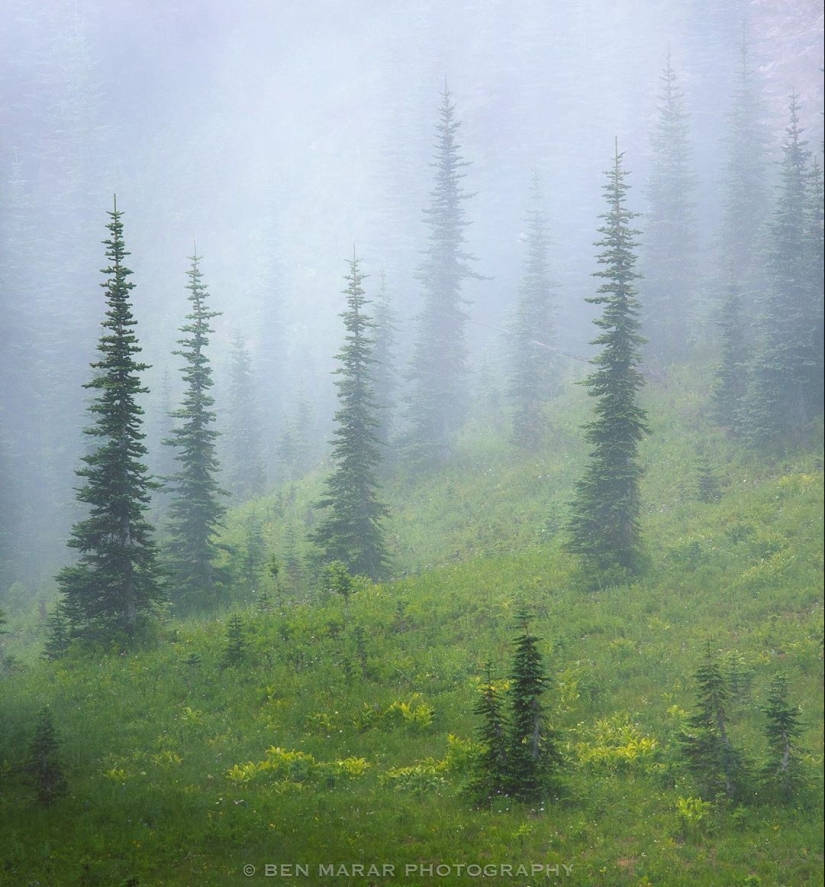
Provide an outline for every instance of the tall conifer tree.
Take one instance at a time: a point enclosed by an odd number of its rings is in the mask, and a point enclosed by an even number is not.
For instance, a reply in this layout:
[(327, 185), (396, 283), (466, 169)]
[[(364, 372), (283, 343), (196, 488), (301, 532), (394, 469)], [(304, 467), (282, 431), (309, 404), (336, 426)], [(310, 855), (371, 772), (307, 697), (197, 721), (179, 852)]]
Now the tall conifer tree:
[(332, 457), (336, 467), (326, 482), (326, 494), (316, 505), (327, 510), (311, 537), (322, 549), (325, 563), (341, 562), (352, 575), (363, 575), (377, 581), (386, 574), (387, 554), (381, 521), (387, 514), (387, 508), (377, 498), (378, 486), (376, 471), (381, 459), (376, 429), (379, 423), (376, 417), (372, 371), (374, 362), (373, 353), (372, 322), (365, 313), (367, 303), (358, 259), (354, 255), (347, 278), (347, 308), (341, 315), (344, 321), (345, 342), (337, 357), (340, 365), (334, 372), (340, 377), (337, 383), (339, 407), (335, 414), (336, 427), (332, 444)]
[(508, 793), (525, 802), (538, 801), (544, 796), (557, 777), (562, 761), (555, 733), (548, 724), (543, 701), (543, 696), (548, 686), (548, 679), (544, 667), (543, 658), (538, 648), (538, 638), (530, 631), (528, 615), (520, 613), (521, 633), (516, 639), (510, 682), (510, 711), (506, 768)]
[(551, 399), (554, 373), (551, 349), (555, 339), (552, 291), (553, 284), (549, 278), (547, 217), (542, 204), (542, 195), (538, 174), (534, 174), (532, 186), (531, 202), (526, 221), (527, 254), (524, 275), (514, 316), (509, 331), (510, 371), (509, 390), (513, 411), (513, 438), (518, 445), (528, 449), (535, 449), (540, 443), (544, 423), (543, 407)]
[(186, 336), (178, 341), (183, 349), (173, 352), (185, 360), (181, 373), (185, 385), (182, 406), (171, 414), (179, 423), (165, 443), (174, 448), (179, 470), (168, 480), (173, 494), (169, 509), (170, 538), (168, 552), (174, 579), (174, 602), (185, 610), (218, 604), (219, 587), (226, 580), (225, 571), (215, 566), (220, 551), (215, 538), (226, 510), (220, 498), (224, 493), (217, 482), (218, 466), (215, 448), (218, 433), (215, 429), (214, 399), (209, 392), (213, 384), (211, 365), (206, 352), (212, 330), (208, 322), (220, 314), (207, 308), (208, 293), (199, 265), (200, 259), (195, 252), (191, 258), (187, 287), (191, 310), (180, 330)]
[(465, 218), (464, 203), (471, 195), (465, 192), (461, 183), (467, 162), (462, 159), (456, 137), (460, 124), (456, 117), (450, 91), (445, 87), (437, 131), (436, 152), (434, 156), (435, 180), (430, 206), (425, 211), (425, 222), (430, 231), (423, 265), (418, 275), (423, 287), (424, 305), (418, 320), (409, 376), (412, 388), (409, 398), (410, 446), (413, 462), (435, 462), (449, 453), (453, 435), (465, 420), (468, 402), (466, 332), (467, 316), (462, 295), (463, 281), (475, 275), (469, 264), (473, 257), (465, 249), (464, 229), (470, 224)]
[(581, 556), (586, 573), (597, 584), (604, 579), (618, 579), (637, 572), (641, 568), (640, 508), (639, 487), (642, 471), (638, 456), (638, 444), (647, 432), (646, 411), (637, 404), (637, 393), (644, 384), (638, 368), (640, 361), (639, 307), (635, 287), (636, 274), (635, 236), (640, 233), (629, 227), (636, 214), (626, 208), (627, 183), (621, 155), (616, 147), (613, 169), (607, 173), (608, 183), (604, 187), (609, 211), (600, 217), (607, 223), (598, 230), (604, 236), (596, 245), (602, 248), (597, 261), (606, 267), (593, 275), (604, 280), (596, 296), (585, 301), (602, 307), (602, 315), (593, 321), (602, 331), (592, 343), (603, 349), (592, 361), (598, 369), (584, 380), (590, 396), (597, 398), (595, 418), (584, 427), (586, 440), (592, 445), (589, 464), (583, 478), (576, 483), (576, 492), (569, 529), (572, 550)]
[(668, 51), (666, 65), (662, 75), (657, 129), (654, 138), (653, 164), (647, 191), (649, 209), (644, 258), (645, 280), (642, 289), (642, 303), (644, 307), (644, 326), (648, 341), (647, 351), (659, 362), (665, 363), (684, 357), (688, 340), (687, 331), (696, 277), (696, 227), (692, 201), (695, 179), (691, 166), (691, 150), (689, 140), (689, 121), (681, 88)]
[(721, 361), (716, 373), (715, 383), (712, 392), (712, 407), (714, 419), (721, 425), (731, 429), (732, 433), (739, 434), (743, 426), (745, 403), (748, 385), (749, 349), (748, 332), (741, 291), (735, 282), (731, 282), (728, 287), (718, 320), (721, 333)]
[(232, 344), (227, 411), (228, 420), (224, 439), (229, 490), (236, 499), (244, 501), (262, 493), (265, 487), (265, 475), (260, 421), (255, 396), (255, 382), (250, 354), (242, 335), (237, 333)]
[(797, 96), (793, 94), (790, 105), (790, 119), (785, 143), (780, 190), (770, 226), (770, 245), (767, 257), (767, 291), (760, 313), (751, 388), (748, 400), (747, 436), (753, 446), (772, 448), (797, 439), (811, 418), (822, 411), (822, 304), (821, 265), (814, 269), (815, 241), (812, 223), (809, 162), (810, 154), (802, 137)]
[(724, 187), (724, 210), (721, 229), (722, 259), (726, 275), (733, 277), (742, 288), (743, 308), (745, 317), (752, 318), (755, 310), (755, 290), (761, 287), (763, 262), (759, 245), (762, 229), (767, 220), (770, 208), (769, 186), (768, 139), (761, 82), (752, 58), (752, 50), (746, 23), (742, 24), (739, 57), (725, 143), (726, 153)]
[(379, 293), (374, 305), (374, 334), (373, 357), (375, 363), (374, 380), (374, 398), (377, 409), (377, 417), (379, 424), (376, 429), (376, 435), (383, 446), (387, 446), (393, 430), (393, 408), (397, 384), (395, 364), (395, 351), (397, 328), (396, 313), (386, 286), (386, 277), (382, 269), (380, 278), (381, 282)]
[(105, 643), (120, 639), (130, 642), (139, 639), (156, 605), (164, 598), (153, 531), (145, 517), (153, 484), (147, 476), (141, 409), (136, 398), (147, 391), (140, 383), (139, 374), (149, 368), (135, 359), (140, 352), (130, 298), (134, 283), (128, 279), (132, 272), (124, 264), (127, 253), (123, 237), (122, 214), (115, 203), (108, 228), (111, 236), (104, 242), (109, 265), (102, 271), (108, 278), (101, 285), (106, 291), (107, 309), (98, 346), (100, 359), (91, 365), (96, 374), (85, 387), (98, 393), (89, 410), (96, 423), (84, 432), (99, 442), (96, 450), (81, 458), (86, 465), (76, 472), (85, 482), (78, 492), (77, 499), (90, 507), (88, 517), (74, 525), (67, 545), (80, 553), (78, 563), (61, 569), (57, 579), (74, 636)]

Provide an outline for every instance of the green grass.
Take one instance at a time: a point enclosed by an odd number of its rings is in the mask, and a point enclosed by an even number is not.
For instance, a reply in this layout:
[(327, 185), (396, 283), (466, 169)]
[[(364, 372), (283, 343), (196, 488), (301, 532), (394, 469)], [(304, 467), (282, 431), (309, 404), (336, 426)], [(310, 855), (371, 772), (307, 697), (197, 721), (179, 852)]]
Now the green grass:
[[(137, 877), (139, 885), (330, 884), (565, 884), (592, 887), (718, 887), (752, 884), (804, 887), (823, 884), (821, 775), (823, 731), (822, 626), (822, 471), (819, 445), (779, 463), (760, 463), (702, 424), (703, 398), (679, 379), (646, 394), (657, 431), (646, 444), (645, 517), (649, 570), (635, 585), (581, 592), (560, 532), (569, 494), (583, 458), (575, 430), (588, 407), (579, 389), (560, 404), (544, 454), (522, 460), (495, 434), (468, 431), (453, 461), (432, 477), (387, 482), (397, 580), (358, 591), (347, 606), (306, 586), (286, 589), (282, 606), (263, 616), (240, 591), (234, 604), (248, 622), (248, 659), (243, 667), (221, 668), (227, 619), (164, 623), (155, 648), (128, 656), (37, 662), (43, 629), (25, 614), (11, 613), (9, 649), (26, 667), (0, 679), (0, 885), (117, 885)], [(708, 640), (744, 678), (730, 731), (757, 765), (765, 751), (760, 710), (773, 674), (787, 673), (792, 699), (802, 705), (805, 729), (800, 742), (812, 788), (787, 807), (761, 800), (737, 809), (710, 799), (703, 815), (687, 814), (697, 793), (676, 752), (675, 737), (694, 701), (692, 676)], [(507, 677), (516, 611), (528, 602), (553, 681), (547, 704), (569, 760), (562, 795), (535, 810), (502, 801), (491, 810), (475, 810), (462, 794), (464, 760), (477, 725), (472, 710), (487, 659), (500, 679)], [(16, 772), (44, 703), (52, 708), (70, 786), (69, 796), (47, 811), (37, 808)], [(239, 545), (251, 511), (262, 519), (267, 549), (282, 556), (287, 525), (300, 530), (319, 481), (313, 477), (294, 489), (236, 511), (226, 535)], [(719, 482), (719, 499), (701, 503), (696, 494), (696, 452), (702, 447)], [(265, 865), (308, 865), (310, 877), (267, 877)], [(487, 866), (490, 876), (469, 877), (455, 866)], [(559, 877), (533, 874), (532, 865), (560, 866)], [(450, 865), (448, 876), (426, 868)]]

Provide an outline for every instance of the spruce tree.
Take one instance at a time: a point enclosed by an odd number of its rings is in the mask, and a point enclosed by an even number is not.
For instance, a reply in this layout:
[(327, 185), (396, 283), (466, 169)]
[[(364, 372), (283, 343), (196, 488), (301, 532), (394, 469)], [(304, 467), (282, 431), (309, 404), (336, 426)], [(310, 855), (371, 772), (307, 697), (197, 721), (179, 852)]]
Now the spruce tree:
[(374, 306), (373, 358), (374, 362), (374, 398), (378, 423), (375, 430), (377, 439), (385, 448), (389, 443), (394, 426), (393, 415), (397, 383), (395, 365), (395, 352), (397, 329), (396, 313), (386, 286), (386, 277), (382, 268), (380, 278), (381, 284)]
[(802, 137), (797, 96), (792, 95), (790, 105), (790, 120), (785, 141), (780, 191), (770, 226), (770, 244), (766, 262), (767, 289), (758, 323), (758, 332), (748, 405), (747, 438), (752, 445), (759, 448), (776, 449), (797, 440), (811, 418), (821, 412), (822, 371), (821, 304), (821, 265), (815, 273), (813, 269), (809, 152)]
[(730, 694), (728, 679), (719, 661), (708, 644), (704, 661), (694, 674), (697, 687), (697, 710), (688, 721), (689, 730), (680, 737), (681, 747), (689, 768), (696, 778), (705, 798), (713, 798), (720, 795), (731, 799), (742, 798), (746, 769), (741, 754), (732, 746), (728, 733)]
[(741, 291), (735, 283), (730, 282), (717, 321), (721, 331), (721, 360), (716, 372), (711, 396), (712, 414), (715, 421), (736, 435), (740, 434), (743, 427), (746, 398), (748, 387), (750, 351), (749, 346), (748, 326), (746, 322)]
[(602, 331), (592, 343), (601, 347), (601, 352), (592, 361), (598, 369), (584, 380), (589, 395), (597, 399), (594, 419), (584, 426), (585, 436), (592, 447), (584, 477), (576, 483), (576, 494), (568, 527), (571, 550), (581, 557), (586, 576), (592, 584), (624, 578), (641, 570), (641, 550), (639, 485), (642, 473), (638, 457), (638, 444), (648, 430), (645, 411), (635, 401), (644, 381), (638, 368), (640, 361), (639, 308), (634, 282), (639, 276), (635, 271), (635, 231), (629, 226), (636, 214), (626, 208), (627, 174), (622, 165), (622, 156), (616, 147), (613, 169), (608, 172), (608, 184), (604, 187), (609, 207), (597, 246), (602, 248), (597, 261), (606, 267), (593, 275), (604, 280), (596, 297), (586, 299), (590, 303), (602, 307), (602, 314), (593, 321)]
[(515, 649), (510, 677), (510, 714), (508, 731), (506, 780), (508, 794), (526, 803), (539, 801), (552, 789), (562, 762), (555, 733), (548, 724), (542, 699), (548, 685), (542, 656), (538, 648), (538, 638), (530, 632), (529, 619), (525, 614), (520, 614), (522, 633), (515, 639)]
[(429, 207), (424, 210), (429, 235), (423, 264), (418, 274), (423, 290), (423, 308), (418, 318), (409, 374), (411, 389), (408, 400), (409, 440), (409, 455), (414, 464), (428, 464), (443, 458), (450, 452), (453, 436), (465, 419), (468, 405), (466, 332), (467, 316), (461, 291), (464, 280), (476, 276), (468, 263), (474, 259), (465, 249), (464, 229), (470, 224), (465, 218), (464, 202), (471, 196), (462, 187), (463, 170), (468, 164), (460, 155), (456, 135), (461, 123), (456, 118), (450, 91), (445, 87), (437, 132), (434, 160), (435, 182)]
[(689, 122), (682, 91), (668, 51), (665, 69), (662, 75), (657, 129), (653, 144), (653, 164), (647, 191), (648, 206), (644, 260), (645, 280), (642, 286), (642, 303), (644, 307), (644, 327), (648, 342), (647, 351), (661, 364), (684, 358), (688, 341), (687, 333), (696, 277), (696, 226), (692, 201), (695, 179), (691, 166), (691, 150), (689, 142)]
[(237, 501), (245, 501), (263, 493), (266, 480), (264, 466), (260, 419), (255, 398), (255, 383), (249, 351), (241, 334), (237, 333), (232, 344), (229, 390), (227, 400), (227, 423), (224, 440), (227, 468), (227, 487)]
[(555, 338), (552, 291), (553, 285), (549, 277), (548, 258), (549, 243), (546, 216), (538, 174), (534, 174), (531, 201), (526, 220), (527, 253), (524, 274), (508, 341), (510, 357), (509, 392), (513, 410), (513, 439), (517, 445), (528, 450), (535, 450), (541, 441), (544, 424), (543, 408), (552, 396), (554, 369), (551, 350)]
[(742, 291), (744, 317), (752, 320), (755, 310), (755, 291), (761, 287), (763, 264), (760, 247), (761, 231), (767, 220), (770, 208), (769, 188), (768, 137), (760, 76), (752, 58), (752, 49), (746, 23), (742, 24), (739, 57), (725, 143), (724, 205), (721, 230), (722, 260), (724, 273), (740, 283)]
[(767, 703), (763, 711), (766, 719), (765, 732), (768, 744), (768, 758), (762, 770), (762, 778), (766, 787), (784, 801), (788, 801), (801, 786), (802, 778), (798, 749), (796, 742), (802, 731), (801, 721), (799, 708), (790, 704), (788, 697), (788, 682), (785, 675), (779, 674), (772, 680)]
[(100, 285), (106, 290), (107, 310), (99, 343), (99, 361), (91, 365), (95, 373), (92, 381), (83, 386), (98, 393), (89, 410), (96, 423), (84, 432), (99, 443), (96, 449), (81, 459), (86, 464), (76, 472), (85, 482), (78, 492), (78, 501), (90, 507), (88, 517), (74, 525), (67, 545), (80, 553), (78, 562), (61, 570), (57, 577), (73, 636), (108, 644), (118, 638), (130, 642), (138, 640), (155, 608), (164, 598), (152, 528), (144, 517), (154, 485), (147, 476), (141, 409), (136, 398), (148, 390), (140, 385), (139, 374), (149, 367), (134, 359), (140, 353), (129, 294), (135, 285), (128, 279), (131, 272), (124, 263), (127, 253), (123, 237), (122, 214), (115, 203), (108, 228), (111, 237), (104, 241), (109, 265), (102, 271), (108, 278)]
[(246, 659), (248, 650), (247, 633), (246, 625), (240, 616), (236, 613), (230, 617), (227, 627), (226, 644), (221, 663), (224, 668), (240, 666)]
[(502, 699), (492, 678), (490, 665), (488, 663), (486, 679), (481, 688), (481, 693), (474, 708), (474, 713), (481, 718), (481, 725), (476, 733), (482, 750), (476, 761), (469, 791), (478, 802), (487, 803), (496, 797), (504, 795), (508, 789), (508, 731), (502, 708)]
[(54, 661), (63, 657), (69, 649), (71, 640), (70, 623), (65, 612), (65, 605), (59, 600), (47, 621), (47, 638), (42, 656), (49, 661)]
[(212, 408), (214, 400), (209, 392), (213, 384), (211, 365), (206, 352), (212, 330), (208, 322), (219, 313), (207, 309), (207, 291), (199, 266), (200, 257), (194, 253), (187, 276), (191, 312), (181, 330), (186, 336), (178, 341), (183, 350), (173, 352), (185, 360), (182, 372), (185, 389), (181, 407), (171, 414), (179, 423), (165, 443), (174, 447), (179, 469), (168, 481), (173, 497), (169, 507), (169, 530), (168, 555), (175, 588), (173, 600), (183, 611), (215, 606), (219, 600), (220, 587), (226, 580), (226, 572), (215, 564), (220, 552), (216, 537), (226, 509), (219, 498), (224, 494), (217, 482), (218, 463), (214, 447), (218, 434), (214, 427), (215, 414)]
[(50, 806), (68, 792), (68, 785), (58, 752), (58, 744), (51, 711), (45, 706), (39, 713), (34, 736), (28, 750), (28, 755), (23, 767), (23, 772), (33, 789), (38, 803), (42, 806)]
[(348, 285), (346, 290), (347, 308), (342, 314), (345, 330), (344, 344), (336, 357), (340, 365), (336, 370), (339, 407), (335, 414), (336, 427), (332, 447), (333, 472), (326, 480), (325, 495), (316, 506), (326, 510), (311, 537), (322, 549), (324, 563), (342, 562), (352, 575), (363, 575), (375, 580), (385, 577), (387, 562), (387, 554), (381, 521), (388, 514), (387, 507), (377, 499), (378, 485), (376, 471), (381, 459), (376, 430), (378, 423), (373, 384), (373, 324), (365, 312), (367, 303), (358, 260), (356, 256), (349, 264)]

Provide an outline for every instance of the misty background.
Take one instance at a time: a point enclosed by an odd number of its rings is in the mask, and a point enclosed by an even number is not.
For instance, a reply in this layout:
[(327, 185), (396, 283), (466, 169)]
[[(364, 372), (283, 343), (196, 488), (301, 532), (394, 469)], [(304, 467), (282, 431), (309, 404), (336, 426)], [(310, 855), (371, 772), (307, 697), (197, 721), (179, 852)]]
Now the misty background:
[(138, 337), (147, 363), (146, 428), (151, 455), (158, 451), (166, 414), (180, 389), (178, 358), (171, 356), (185, 315), (187, 258), (196, 246), (216, 317), (211, 347), (218, 423), (228, 387), (231, 344), (240, 333), (252, 357), (271, 483), (278, 480), (277, 440), (301, 399), (309, 406), (318, 459), (325, 451), (335, 404), (332, 370), (341, 335), (345, 262), (358, 250), (370, 298), (378, 293), (381, 270), (398, 319), (398, 370), (402, 374), (421, 294), (415, 275), (427, 237), (422, 215), (432, 184), (431, 160), (441, 94), (448, 85), (462, 125), (458, 137), (466, 168), (468, 244), (482, 279), (468, 282), (472, 363), (482, 384), (494, 382), (506, 315), (515, 303), (524, 260), (524, 221), (534, 169), (541, 179), (552, 241), (559, 349), (588, 356), (596, 232), (603, 207), (603, 171), (611, 165), (615, 136), (631, 174), (630, 202), (644, 233), (645, 183), (650, 164), (661, 74), (669, 51), (690, 116), (701, 275), (696, 297), (708, 336), (721, 278), (716, 244), (721, 214), (724, 141), (744, 22), (754, 64), (764, 84), (764, 114), (773, 158), (779, 160), (791, 91), (799, 93), (805, 137), (818, 156), (822, 145), (822, 7), (812, 0), (458, 0), (356, 0), (154, 2), (150, 0), (0, 0), (0, 502), (5, 536), (0, 598), (14, 581), (33, 591), (68, 560), (64, 542), (79, 510), (74, 498), (90, 372), (104, 308), (104, 237), (114, 194), (123, 213)]

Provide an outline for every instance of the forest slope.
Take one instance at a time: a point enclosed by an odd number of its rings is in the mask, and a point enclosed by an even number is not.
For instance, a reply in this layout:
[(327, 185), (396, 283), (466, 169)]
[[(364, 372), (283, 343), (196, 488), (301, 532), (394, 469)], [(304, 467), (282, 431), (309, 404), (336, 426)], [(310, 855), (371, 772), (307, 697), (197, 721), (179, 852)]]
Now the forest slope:
[[(268, 883), (361, 884), (563, 883), (590, 887), (718, 885), (820, 885), (822, 881), (822, 464), (819, 446), (770, 465), (741, 452), (702, 422), (701, 400), (676, 380), (647, 393), (655, 432), (646, 444), (645, 521), (649, 568), (643, 581), (590, 593), (579, 590), (559, 532), (571, 483), (581, 462), (576, 429), (585, 408), (581, 394), (571, 395), (541, 457), (519, 458), (492, 433), (469, 433), (452, 464), (431, 478), (386, 484), (393, 509), (397, 579), (382, 586), (363, 586), (349, 601), (287, 587), (269, 613), (238, 599), (245, 637), (228, 661), (227, 619), (165, 623), (154, 648), (131, 655), (38, 662), (26, 651), (39, 629), (14, 636), (26, 665), (0, 681), (4, 717), (0, 725), (0, 884), (224, 886), (268, 878)], [(502, 685), (508, 677), (516, 610), (529, 606), (551, 680), (546, 704), (568, 761), (561, 796), (534, 810), (501, 799), (490, 809), (475, 809), (462, 792), (478, 723), (473, 711), (486, 662)], [(783, 672), (802, 711), (801, 760), (810, 787), (784, 806), (758, 796), (742, 807), (699, 795), (679, 753), (677, 738), (696, 702), (693, 675), (709, 643), (734, 680), (731, 738), (757, 768), (766, 755), (763, 708), (771, 677)], [(50, 809), (38, 809), (19, 770), (43, 705), (52, 710), (70, 793)], [(317, 485), (313, 480), (237, 511), (227, 538), (238, 544), (253, 512), (263, 521), (267, 545), (277, 552), (291, 524), (295, 539)]]

